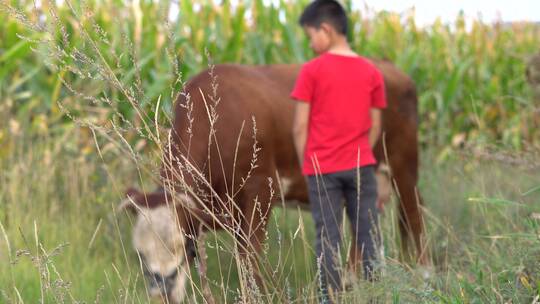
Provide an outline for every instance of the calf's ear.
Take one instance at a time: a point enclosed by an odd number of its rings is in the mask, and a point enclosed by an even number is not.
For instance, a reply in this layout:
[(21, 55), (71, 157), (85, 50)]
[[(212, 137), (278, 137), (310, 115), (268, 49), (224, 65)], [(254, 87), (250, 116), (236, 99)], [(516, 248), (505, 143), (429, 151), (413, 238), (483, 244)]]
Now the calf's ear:
[(125, 192), (125, 197), (120, 203), (117, 207), (117, 212), (121, 212), (125, 210), (126, 210), (134, 214), (138, 213), (137, 212), (137, 209), (141, 207), (138, 206), (138, 201), (143, 194), (137, 190), (133, 188), (128, 188)]
[(141, 192), (133, 188), (129, 188), (125, 193), (125, 199), (121, 201), (118, 210), (128, 209), (132, 212), (136, 213), (142, 209), (140, 208), (150, 208), (150, 209), (164, 205), (170, 197), (165, 191), (158, 191), (147, 193)]

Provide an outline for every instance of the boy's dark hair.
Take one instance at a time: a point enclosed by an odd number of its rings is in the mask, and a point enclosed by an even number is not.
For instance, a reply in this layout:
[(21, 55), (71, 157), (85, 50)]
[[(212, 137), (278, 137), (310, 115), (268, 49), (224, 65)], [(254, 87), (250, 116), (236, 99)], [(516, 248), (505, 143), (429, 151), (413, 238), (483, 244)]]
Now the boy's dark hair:
[(348, 22), (345, 10), (341, 4), (334, 0), (315, 0), (305, 8), (299, 20), (300, 26), (308, 26), (318, 28), (324, 22), (329, 23), (338, 32), (347, 37), (348, 31)]

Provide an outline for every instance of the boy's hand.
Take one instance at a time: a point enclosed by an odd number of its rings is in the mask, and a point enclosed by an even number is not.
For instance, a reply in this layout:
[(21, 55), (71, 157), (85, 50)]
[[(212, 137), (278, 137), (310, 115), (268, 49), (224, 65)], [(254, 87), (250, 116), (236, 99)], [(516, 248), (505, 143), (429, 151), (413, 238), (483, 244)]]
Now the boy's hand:
[(375, 175), (377, 182), (377, 188), (378, 196), (376, 206), (382, 214), (383, 213), (385, 204), (390, 201), (390, 198), (392, 189), (390, 175), (389, 167), (383, 161), (377, 169)]
[(383, 214), (384, 212), (384, 208), (385, 202), (380, 198), (378, 198), (377, 201), (376, 206), (380, 213)]

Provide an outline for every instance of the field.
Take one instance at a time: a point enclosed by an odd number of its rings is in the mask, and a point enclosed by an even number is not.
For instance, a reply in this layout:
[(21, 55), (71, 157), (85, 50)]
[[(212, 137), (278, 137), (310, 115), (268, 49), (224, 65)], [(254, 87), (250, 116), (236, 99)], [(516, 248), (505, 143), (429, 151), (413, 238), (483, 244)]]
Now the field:
[[(114, 211), (127, 186), (153, 186), (158, 154), (151, 127), (155, 117), (160, 128), (168, 128), (173, 98), (187, 78), (212, 63), (235, 62), (254, 64), (301, 62), (312, 56), (296, 20), (305, 2), (281, 1), (279, 6), (265, 7), (262, 0), (245, 1), (243, 5), (233, 6), (227, 1), (218, 6), (209, 1), (181, 2), (179, 19), (168, 22), (168, 3), (145, 1), (128, 6), (116, 1), (66, 2), (59, 7), (46, 1), (36, 8), (33, 2), (0, 0), (0, 193), (0, 303), (69, 303), (81, 301), (96, 303), (147, 303), (148, 299), (137, 257), (131, 246), (130, 228), (135, 217)], [(407, 267), (400, 259), (394, 208), (388, 208), (382, 222), (386, 259), (385, 275), (375, 285), (362, 282), (343, 297), (352, 303), (365, 300), (367, 294), (392, 303), (538, 303), (540, 295), (540, 130), (539, 105), (533, 102), (524, 75), (527, 56), (539, 51), (540, 29), (533, 24), (487, 24), (458, 17), (454, 24), (417, 28), (412, 13), (401, 16), (383, 12), (368, 19), (359, 12), (351, 12), (351, 22), (356, 25), (351, 36), (352, 45), (360, 54), (392, 60), (416, 81), (420, 98), (422, 160), (419, 190), (424, 195), (428, 243), (436, 271), (425, 281), (419, 269)], [(313, 302), (315, 287), (315, 261), (312, 248), (314, 233), (309, 213), (278, 208), (273, 212), (265, 255), (276, 268), (274, 298), (266, 301)], [(207, 237), (208, 269), (214, 297), (220, 302), (234, 302), (240, 297), (230, 239), (222, 233)], [(197, 298), (199, 281), (195, 275), (190, 284)]]

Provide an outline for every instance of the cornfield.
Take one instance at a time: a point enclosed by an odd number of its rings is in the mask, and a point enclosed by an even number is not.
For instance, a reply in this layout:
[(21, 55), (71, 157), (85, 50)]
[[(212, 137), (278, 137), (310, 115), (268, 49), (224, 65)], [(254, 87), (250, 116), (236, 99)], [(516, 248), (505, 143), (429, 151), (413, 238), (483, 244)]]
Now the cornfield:
[[(160, 95), (164, 111), (170, 113), (173, 95), (181, 86), (181, 81), (206, 67), (210, 58), (215, 63), (235, 62), (249, 64), (300, 63), (312, 57), (297, 19), (307, 1), (280, 1), (279, 5), (265, 4), (263, 0), (243, 1), (234, 6), (229, 0), (216, 5), (213, 1), (180, 1), (177, 5), (166, 2), (135, 1), (127, 5), (114, 1), (66, 2), (59, 6), (46, 0), (37, 9), (31, 1), (3, 1), (3, 9), (0, 14), (0, 96), (2, 100), (2, 147), (8, 140), (9, 124), (21, 125), (22, 129), (40, 131), (53, 130), (71, 122), (59, 109), (59, 104), (103, 122), (111, 115), (111, 106), (78, 99), (62, 82), (66, 82), (76, 91), (89, 96), (105, 96), (118, 102), (114, 107), (129, 119), (133, 118), (132, 107), (122, 105), (126, 93), (134, 96), (150, 116)], [(522, 149), (524, 142), (539, 142), (537, 106), (533, 103), (525, 79), (525, 63), (528, 57), (536, 52), (540, 43), (540, 28), (533, 24), (486, 24), (479, 20), (466, 22), (464, 16), (458, 16), (454, 24), (447, 25), (437, 22), (430, 26), (421, 28), (415, 25), (413, 11), (400, 15), (381, 11), (368, 20), (360, 11), (351, 11), (351, 1), (347, 1), (352, 28), (350, 41), (356, 51), (366, 56), (391, 60), (416, 81), (420, 98), (422, 144), (443, 147), (460, 142), (494, 142)], [(100, 75), (99, 67), (108, 66), (120, 83), (132, 93), (122, 92)], [(57, 46), (65, 52), (65, 58), (50, 55)], [(169, 18), (172, 5), (178, 6), (177, 19)], [(78, 71), (67, 69), (70, 64), (78, 67)], [(18, 8), (19, 12), (15, 13), (7, 7)]]

